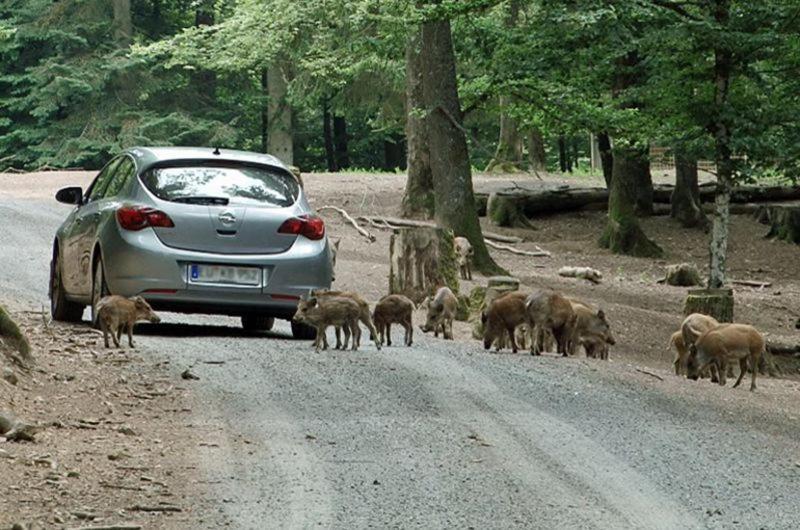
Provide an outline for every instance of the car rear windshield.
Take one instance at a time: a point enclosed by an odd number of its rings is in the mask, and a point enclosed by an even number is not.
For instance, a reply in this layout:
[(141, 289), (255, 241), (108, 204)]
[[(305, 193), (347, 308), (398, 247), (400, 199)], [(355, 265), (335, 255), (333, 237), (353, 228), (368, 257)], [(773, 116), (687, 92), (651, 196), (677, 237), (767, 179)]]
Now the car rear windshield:
[(231, 204), (282, 207), (291, 206), (297, 199), (299, 192), (299, 185), (294, 177), (279, 170), (263, 166), (245, 165), (200, 165), (194, 166), (180, 165), (182, 166), (158, 167), (147, 171), (142, 177), (143, 184), (159, 198), (166, 201), (200, 204)]

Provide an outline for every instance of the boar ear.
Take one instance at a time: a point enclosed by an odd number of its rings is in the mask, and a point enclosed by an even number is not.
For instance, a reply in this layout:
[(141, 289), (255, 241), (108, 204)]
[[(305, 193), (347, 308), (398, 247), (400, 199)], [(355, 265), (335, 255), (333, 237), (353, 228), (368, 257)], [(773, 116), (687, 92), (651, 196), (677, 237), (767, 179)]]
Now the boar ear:
[(136, 296), (133, 298), (133, 302), (138, 306), (142, 306), (147, 303), (146, 302), (141, 296)]
[(307, 305), (310, 307), (314, 307), (317, 303), (317, 298), (314, 296), (310, 296), (307, 301)]
[(597, 313), (597, 317), (601, 319), (601, 320), (605, 320), (606, 319), (604, 311), (601, 308)]

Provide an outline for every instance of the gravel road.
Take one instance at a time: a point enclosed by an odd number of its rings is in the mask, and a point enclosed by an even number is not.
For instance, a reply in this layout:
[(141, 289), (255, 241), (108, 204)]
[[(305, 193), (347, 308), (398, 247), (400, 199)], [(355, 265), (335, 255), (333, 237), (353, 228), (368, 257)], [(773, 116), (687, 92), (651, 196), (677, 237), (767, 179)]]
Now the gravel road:
[[(139, 346), (144, 354), (169, 358), (175, 375), (188, 366), (202, 379), (191, 384), (196, 393), (191, 422), (216, 432), (215, 443), (200, 446), (195, 454), (182, 456), (198, 467), (198, 503), (210, 505), (234, 528), (635, 528), (658, 529), (709, 528), (800, 528), (800, 430), (797, 417), (762, 412), (759, 393), (695, 383), (663, 375), (666, 382), (640, 373), (620, 362), (486, 354), (477, 342), (444, 342), (417, 331), (413, 348), (393, 346), (377, 353), (371, 344), (356, 352), (314, 353), (307, 343), (289, 340), (288, 326), (280, 321), (268, 336), (249, 336), (239, 331), (233, 319), (168, 315), (164, 325), (140, 327)], [(0, 180), (0, 297), (36, 309), (46, 302), (47, 269), (53, 233), (69, 209), (45, 197), (16, 197), (7, 180)], [(209, 519), (192, 527), (216, 527)]]

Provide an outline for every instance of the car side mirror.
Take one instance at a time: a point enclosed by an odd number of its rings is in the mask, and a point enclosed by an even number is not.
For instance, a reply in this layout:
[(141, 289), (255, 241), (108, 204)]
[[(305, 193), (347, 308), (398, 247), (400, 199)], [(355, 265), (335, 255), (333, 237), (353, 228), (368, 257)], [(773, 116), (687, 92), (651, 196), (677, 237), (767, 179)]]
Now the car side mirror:
[(67, 187), (61, 189), (56, 193), (55, 197), (58, 202), (75, 205), (81, 205), (83, 201), (83, 190), (79, 187)]

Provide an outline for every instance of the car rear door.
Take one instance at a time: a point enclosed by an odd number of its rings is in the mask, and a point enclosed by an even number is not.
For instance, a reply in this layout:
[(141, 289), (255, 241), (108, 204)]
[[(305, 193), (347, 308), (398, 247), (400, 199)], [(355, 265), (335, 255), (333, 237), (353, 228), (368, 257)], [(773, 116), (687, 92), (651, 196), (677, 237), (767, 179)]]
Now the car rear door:
[(72, 219), (71, 225), (67, 227), (61, 249), (63, 258), (62, 269), (64, 285), (67, 292), (75, 295), (86, 296), (90, 295), (92, 278), (91, 263), (91, 251), (95, 236), (98, 212), (98, 203), (102, 198), (122, 158), (118, 157), (109, 162), (100, 172), (87, 191), (84, 197), (84, 203), (78, 207)]

